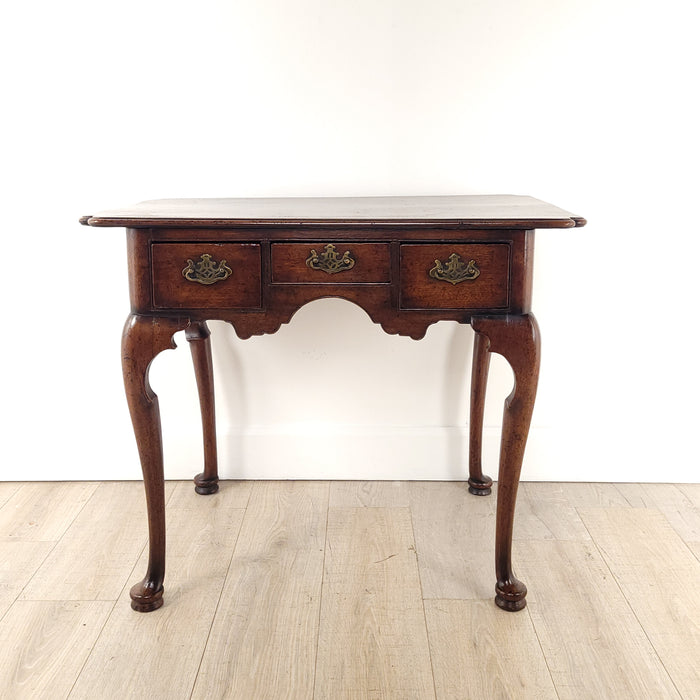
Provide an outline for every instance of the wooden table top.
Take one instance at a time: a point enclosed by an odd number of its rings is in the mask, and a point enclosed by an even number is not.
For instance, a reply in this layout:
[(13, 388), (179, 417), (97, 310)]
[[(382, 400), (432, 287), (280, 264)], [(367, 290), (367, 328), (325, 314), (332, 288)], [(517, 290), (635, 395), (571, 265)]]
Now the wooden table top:
[(294, 198), (163, 199), (146, 201), (126, 208), (101, 212), (80, 218), (80, 222), (89, 226), (142, 228), (156, 225), (179, 227), (193, 226), (232, 227), (255, 225), (322, 225), (367, 227), (376, 225), (407, 226), (449, 225), (461, 228), (509, 228), (513, 229), (568, 228), (585, 225), (585, 219), (547, 203), (528, 196), (510, 195), (449, 195), (445, 196)]

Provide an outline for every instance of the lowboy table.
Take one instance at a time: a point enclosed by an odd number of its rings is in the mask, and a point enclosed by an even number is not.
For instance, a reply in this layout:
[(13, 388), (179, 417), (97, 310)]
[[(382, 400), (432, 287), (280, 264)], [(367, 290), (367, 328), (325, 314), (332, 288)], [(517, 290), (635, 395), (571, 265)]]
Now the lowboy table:
[(490, 352), (502, 354), (514, 370), (515, 386), (505, 403), (500, 456), (495, 553), (497, 606), (512, 612), (525, 608), (526, 587), (513, 573), (511, 559), (513, 519), (520, 472), (536, 393), (540, 356), (539, 330), (531, 311), (534, 229), (582, 227), (586, 220), (528, 196), (485, 196), (257, 199), (189, 199), (148, 201), (132, 207), (81, 218), (81, 223), (97, 227), (126, 227), (131, 308), (123, 333), (122, 352), (124, 380), (144, 477), (149, 523), (149, 562), (145, 578), (131, 589), (132, 609), (145, 613), (161, 607), (165, 566), (165, 515), (162, 441), (158, 401), (148, 382), (150, 362), (164, 349), (174, 348), (173, 334), (184, 329), (192, 352), (201, 408), (204, 439), (204, 471), (194, 478), (197, 493), (210, 495), (218, 490), (212, 363), (207, 320), (218, 319), (231, 323), (241, 338), (277, 331), (302, 305), (322, 297), (341, 297), (357, 304), (388, 333), (423, 338), (429, 325), (443, 319), (471, 324), (475, 332), (470, 409), (469, 492), (481, 496), (491, 493), (492, 479), (482, 474), (481, 453), (484, 401)]

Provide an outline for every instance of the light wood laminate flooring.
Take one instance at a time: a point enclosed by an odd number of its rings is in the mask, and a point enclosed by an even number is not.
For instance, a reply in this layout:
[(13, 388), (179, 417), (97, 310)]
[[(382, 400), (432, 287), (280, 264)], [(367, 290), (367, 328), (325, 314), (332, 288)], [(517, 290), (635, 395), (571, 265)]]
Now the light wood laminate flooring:
[(517, 575), (529, 586), (527, 609), (511, 615), (493, 605), (495, 496), (476, 498), (459, 482), (250, 482), (222, 482), (219, 494), (199, 497), (188, 482), (167, 482), (168, 554), (164, 608), (145, 615), (130, 610), (128, 590), (144, 574), (147, 536), (143, 487), (135, 482), (75, 483), (0, 483), (0, 699), (106, 698), (280, 700), (399, 700), (669, 698), (700, 698), (700, 485), (523, 483), (517, 505), (513, 559)]

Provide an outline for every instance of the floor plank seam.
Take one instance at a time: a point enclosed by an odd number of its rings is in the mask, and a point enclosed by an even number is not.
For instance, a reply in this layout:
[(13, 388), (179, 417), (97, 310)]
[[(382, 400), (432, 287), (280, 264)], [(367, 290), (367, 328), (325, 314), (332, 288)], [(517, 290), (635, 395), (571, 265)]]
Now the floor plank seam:
[(525, 607), (532, 627), (544, 660), (553, 687), (558, 700), (562, 700), (560, 694), (554, 679), (554, 676), (551, 669), (550, 664), (541, 641), (540, 635), (537, 629), (537, 627), (532, 617), (530, 607)]
[(86, 666), (94, 651), (96, 646), (104, 631), (113, 613), (121, 598), (121, 594), (114, 603), (108, 615), (107, 614), (98, 634), (95, 637), (91, 646), (90, 651), (86, 655), (83, 664), (77, 673), (65, 700), (69, 700)]
[(684, 543), (686, 547), (690, 552), (693, 557), (699, 562), (700, 562), (700, 547), (697, 548), (697, 552), (692, 546), (691, 548), (690, 543), (683, 540)]
[(423, 585), (418, 558), (418, 554), (412, 508), (411, 509), (410, 504), (408, 509), (411, 526), (411, 531), (415, 564), (420, 589), (421, 605), (425, 629), (428, 652), (428, 657), (430, 665), (434, 696), (437, 699), (438, 698), (432, 648), (430, 642), (430, 635), (428, 627), (427, 616), (425, 608), (425, 599), (423, 589)]
[(643, 633), (661, 666), (664, 670), (671, 684), (678, 694), (678, 697), (683, 698), (683, 696), (678, 688), (674, 679), (670, 673), (652, 641), (646, 629), (639, 618), (637, 612), (632, 604), (627, 597), (623, 589), (617, 576), (615, 575), (603, 550), (595, 540), (580, 513), (577, 507), (576, 511), (584, 525), (590, 537), (592, 542), (601, 558), (601, 560), (610, 574), (627, 606)]
[(328, 549), (328, 526), (330, 510), (331, 482), (327, 483), (328, 488), (328, 495), (326, 511), (323, 558), (321, 572), (321, 586), (319, 595), (318, 612), (318, 620), (314, 659), (313, 684), (312, 699), (316, 697), (316, 685), (319, 649), (320, 645), (322, 608), (323, 604), (323, 598), (325, 586), (326, 556)]
[(89, 653), (87, 654), (83, 664), (77, 674), (66, 699), (70, 698), (79, 680), (95, 649), (104, 632), (105, 628), (109, 622), (117, 606), (123, 598), (124, 590), (128, 588), (132, 579), (136, 577), (137, 573), (136, 569), (140, 562), (148, 545), (147, 538), (136, 556), (134, 563), (126, 577), (123, 586), (103, 624), (94, 640)]
[[(60, 538), (58, 540), (59, 542), (73, 525), (77, 519), (95, 495), (101, 485), (100, 482), (86, 482), (95, 484), (95, 488), (90, 495), (90, 497), (86, 499), (81, 508), (79, 508), (70, 522), (65, 528), (61, 534)], [(60, 483), (65, 483), (63, 482), (57, 482)]]
[[(25, 484), (19, 483), (15, 489), (15, 490), (8, 494), (4, 500), (0, 504), (0, 512), (4, 508), (6, 504), (10, 501), (23, 486)], [(7, 483), (9, 482), (4, 482)]]
[(246, 513), (249, 505), (252, 492), (252, 488), (249, 488), (248, 497), (245, 505), (243, 517), (241, 518), (235, 540), (231, 549), (231, 555), (227, 567), (226, 573), (223, 577), (214, 612), (211, 619), (206, 639), (202, 647), (202, 651), (189, 695), (190, 700), (194, 694), (204, 658), (210, 641), (212, 631), (221, 603), (223, 594), (229, 574), (242, 529)]
[(10, 605), (7, 606), (7, 610), (0, 616), (0, 623), (20, 599), (24, 591), (29, 585), (51, 554), (58, 545), (61, 539), (55, 541), (53, 545), (41, 562), (35, 569), (31, 576), (12, 601)]
[(620, 484), (614, 484), (615, 489), (620, 495), (627, 503), (630, 508), (634, 507), (633, 505), (629, 499), (620, 488), (619, 489)]

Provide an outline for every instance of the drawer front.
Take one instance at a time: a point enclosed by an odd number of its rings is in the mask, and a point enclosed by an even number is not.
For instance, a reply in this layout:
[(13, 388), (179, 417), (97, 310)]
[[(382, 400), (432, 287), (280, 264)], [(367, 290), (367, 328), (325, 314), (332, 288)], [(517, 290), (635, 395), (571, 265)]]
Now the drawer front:
[(340, 241), (330, 242), (320, 242), (303, 243), (273, 243), (271, 249), (272, 283), (319, 284), (389, 283), (391, 279), (390, 249), (388, 244), (380, 243), (349, 243)]
[(235, 243), (216, 243), (199, 242), (195, 243), (154, 243), (151, 248), (152, 262), (153, 304), (159, 308), (259, 308), (261, 304), (261, 253), (259, 244)]
[(506, 244), (475, 244), (401, 244), (400, 281), (400, 297), (401, 309), (502, 309), (509, 307), (510, 246)]

